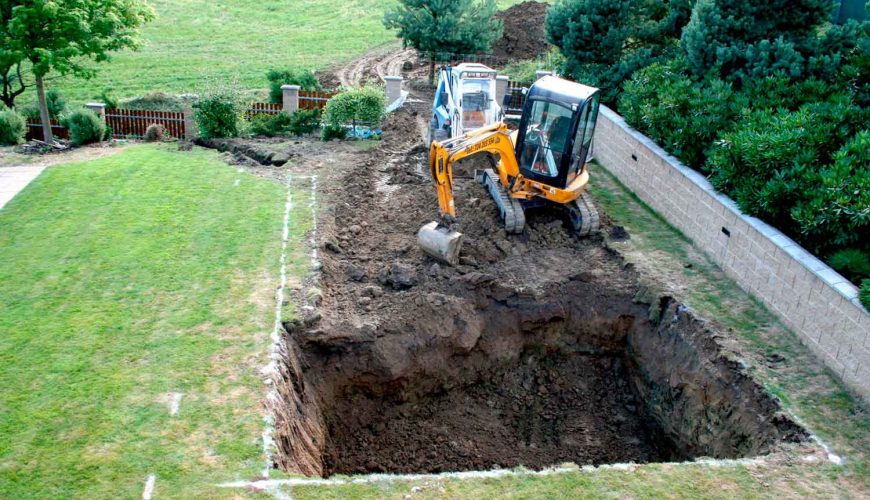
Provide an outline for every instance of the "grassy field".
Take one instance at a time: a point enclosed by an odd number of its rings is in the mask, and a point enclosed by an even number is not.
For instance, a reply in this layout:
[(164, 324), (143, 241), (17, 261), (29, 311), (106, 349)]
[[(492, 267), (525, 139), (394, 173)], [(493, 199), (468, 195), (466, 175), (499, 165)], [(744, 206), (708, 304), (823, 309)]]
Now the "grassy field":
[[(395, 40), (395, 36), (384, 28), (382, 22), (384, 11), (396, 2), (392, 0), (350, 0), (339, 2), (331, 0), (149, 0), (159, 17), (143, 29), (145, 45), (140, 51), (116, 53), (109, 63), (98, 65), (98, 75), (90, 81), (66, 78), (52, 84), (75, 103), (96, 99), (104, 89), (111, 88), (121, 97), (133, 97), (153, 91), (180, 93), (201, 90), (211, 80), (226, 80), (236, 77), (242, 89), (266, 88), (265, 72), (271, 68), (301, 67), (319, 69), (350, 60), (375, 47)], [(518, 0), (500, 0), (499, 5), (505, 8)]]
[[(189, 498), (200, 495), (215, 482), (257, 475), (264, 463), (261, 444), (264, 386), (258, 368), (265, 364), (273, 320), (286, 186), (240, 172), (220, 161), (213, 151), (178, 152), (174, 146), (135, 146), (117, 154), (89, 162), (51, 167), (0, 211), (0, 388), (0, 498), (140, 498), (148, 474), (156, 474), (155, 494)], [(309, 264), (303, 238), (311, 217), (302, 191), (292, 216), (290, 267), (298, 273)], [(176, 417), (169, 410), (174, 392), (183, 394)]]

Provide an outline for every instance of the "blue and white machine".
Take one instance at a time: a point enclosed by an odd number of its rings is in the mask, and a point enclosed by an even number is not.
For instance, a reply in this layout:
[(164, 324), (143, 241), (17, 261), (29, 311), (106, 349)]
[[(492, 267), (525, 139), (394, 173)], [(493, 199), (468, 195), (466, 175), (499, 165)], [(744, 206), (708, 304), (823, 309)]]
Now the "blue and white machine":
[(504, 116), (501, 106), (496, 100), (496, 83), (497, 71), (479, 63), (463, 63), (456, 66), (444, 67), (440, 69), (438, 83), (433, 104), (433, 116), (430, 123), (429, 139), (439, 141), (458, 136), (470, 131), (501, 121)]

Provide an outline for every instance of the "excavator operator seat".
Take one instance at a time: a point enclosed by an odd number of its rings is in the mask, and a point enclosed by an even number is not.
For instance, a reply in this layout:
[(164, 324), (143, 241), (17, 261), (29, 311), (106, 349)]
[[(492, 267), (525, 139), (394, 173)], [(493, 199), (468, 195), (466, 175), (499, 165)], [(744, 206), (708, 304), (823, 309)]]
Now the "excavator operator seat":
[(521, 174), (528, 178), (563, 190), (584, 168), (591, 144), (599, 106), (599, 94), (598, 89), (550, 76), (546, 76), (534, 83), (527, 93), (517, 137), (516, 152)]

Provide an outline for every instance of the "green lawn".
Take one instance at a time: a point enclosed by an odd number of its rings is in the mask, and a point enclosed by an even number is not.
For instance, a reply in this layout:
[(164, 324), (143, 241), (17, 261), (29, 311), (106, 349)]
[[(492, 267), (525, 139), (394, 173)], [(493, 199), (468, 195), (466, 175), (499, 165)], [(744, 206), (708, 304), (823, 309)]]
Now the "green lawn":
[[(140, 498), (148, 474), (156, 474), (156, 496), (198, 497), (222, 480), (253, 477), (264, 465), (261, 444), (264, 386), (258, 368), (265, 364), (273, 320), (286, 186), (241, 172), (221, 162), (213, 151), (177, 152), (174, 146), (135, 146), (112, 156), (90, 162), (51, 167), (0, 211), (0, 467), (0, 498)], [(291, 218), (290, 269), (299, 274), (309, 265), (303, 237), (310, 221), (306, 190), (301, 190)], [(169, 393), (183, 393), (177, 416), (169, 416)]]
[[(265, 73), (268, 69), (294, 66), (318, 69), (349, 60), (377, 46), (395, 40), (395, 36), (383, 27), (382, 21), (385, 10), (396, 2), (392, 0), (349, 0), (338, 2), (331, 0), (149, 0), (159, 17), (143, 29), (145, 45), (140, 51), (116, 53), (111, 62), (99, 65), (96, 77), (89, 81), (67, 78), (51, 85), (76, 103), (96, 99), (105, 88), (112, 88), (121, 97), (134, 97), (151, 91), (196, 92), (213, 79), (226, 80), (237, 77), (242, 89), (261, 89), (266, 87)], [(500, 0), (499, 5), (505, 8), (518, 0)]]

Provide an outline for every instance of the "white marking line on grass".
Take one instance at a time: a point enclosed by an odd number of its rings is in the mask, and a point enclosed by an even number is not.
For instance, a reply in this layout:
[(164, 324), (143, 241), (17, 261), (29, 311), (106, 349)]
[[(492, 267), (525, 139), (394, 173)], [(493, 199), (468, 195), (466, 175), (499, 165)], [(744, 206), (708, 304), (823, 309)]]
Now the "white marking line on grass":
[[(293, 207), (292, 188), (293, 176), (288, 174), (284, 217), (282, 233), (282, 241), (280, 259), (280, 276), (279, 285), (276, 291), (275, 319), (270, 336), (272, 342), (269, 353), (269, 363), (262, 369), (266, 376), (265, 383), (270, 387), (267, 393), (267, 399), (277, 398), (277, 392), (271, 378), (277, 374), (277, 363), (280, 353), (282, 308), (284, 299), (284, 290), (287, 280), (286, 254), (289, 237), (289, 226), (290, 214)], [(268, 479), (272, 465), (272, 451), (274, 447), (272, 436), (274, 429), (273, 419), (268, 414), (263, 417), (265, 426), (262, 436), (263, 451), (265, 459), (262, 476)]]
[[(644, 465), (629, 463), (617, 463), (596, 466), (588, 465), (580, 467), (554, 467), (543, 469), (539, 471), (522, 469), (518, 470), (506, 469), (499, 469), (476, 471), (449, 472), (434, 474), (371, 474), (345, 478), (328, 479), (320, 478), (294, 478), (270, 480), (248, 481), (237, 481), (218, 484), (221, 488), (252, 488), (271, 492), (281, 486), (302, 486), (321, 485), (332, 486), (336, 485), (365, 484), (400, 481), (415, 481), (449, 479), (465, 480), (470, 479), (484, 479), (499, 478), (511, 476), (547, 476), (570, 473), (590, 473), (600, 470), (616, 470), (631, 471)], [(729, 459), (715, 459), (667, 463), (673, 466), (707, 466), (718, 467), (744, 465), (757, 465), (765, 463), (765, 458), (757, 458)]]
[(311, 194), (309, 204), (309, 209), (310, 207), (312, 221), (310, 242), (312, 248), (311, 253), (312, 267), (316, 270), (318, 266), (317, 233), (316, 201), (318, 176), (314, 175), (310, 178), (311, 188)]
[(176, 416), (178, 413), (183, 395), (183, 393), (178, 392), (174, 392), (170, 394), (169, 410), (170, 416)]
[(151, 500), (156, 480), (156, 475), (152, 474), (147, 477), (147, 478), (142, 496), (142, 500)]

